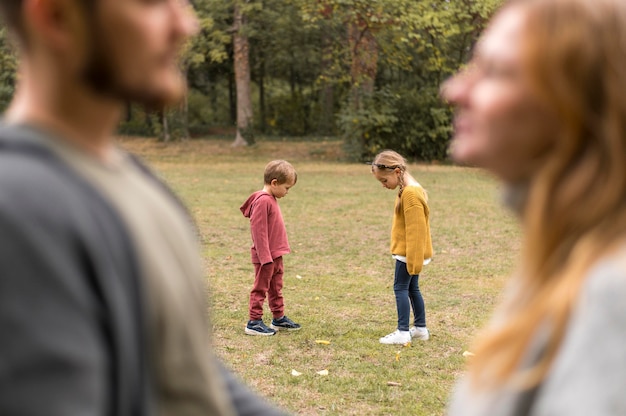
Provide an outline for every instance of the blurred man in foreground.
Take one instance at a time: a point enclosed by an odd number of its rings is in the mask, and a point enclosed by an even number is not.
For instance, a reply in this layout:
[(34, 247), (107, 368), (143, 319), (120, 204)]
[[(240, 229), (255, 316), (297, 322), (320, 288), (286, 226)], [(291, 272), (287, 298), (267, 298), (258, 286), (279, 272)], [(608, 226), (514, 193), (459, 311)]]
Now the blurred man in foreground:
[(131, 101), (158, 108), (177, 102), (184, 91), (184, 82), (176, 66), (180, 47), (196, 30), (196, 21), (188, 4), (181, 0), (0, 0), (0, 11), (18, 47), (20, 61), (17, 91), (0, 127), (0, 415), (30, 415), (272, 415), (280, 413), (237, 382), (215, 359), (210, 347), (200, 260), (189, 215), (173, 194), (140, 163), (117, 147), (112, 137), (125, 102)]

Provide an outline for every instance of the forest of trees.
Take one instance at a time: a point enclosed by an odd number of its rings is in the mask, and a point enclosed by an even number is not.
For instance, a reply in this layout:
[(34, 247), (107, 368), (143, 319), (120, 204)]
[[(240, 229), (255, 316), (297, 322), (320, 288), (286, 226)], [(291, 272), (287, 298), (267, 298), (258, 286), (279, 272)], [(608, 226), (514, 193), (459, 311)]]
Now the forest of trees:
[[(147, 113), (141, 108), (129, 107), (125, 119), (120, 126), (120, 133), (155, 136), (167, 141), (219, 131), (232, 134), (234, 144), (253, 144), (256, 135), (314, 137), (325, 136), (342, 137), (347, 155), (352, 160), (367, 158), (382, 148), (393, 148), (412, 158), (423, 160), (444, 160), (450, 133), (450, 110), (439, 98), (439, 84), (467, 61), (479, 33), (502, 0), (192, 0), (192, 4), (200, 20), (201, 33), (187, 45), (181, 64), (190, 86), (186, 99), (177, 108), (155, 113)], [(0, 109), (7, 105), (14, 88), (16, 62), (7, 41), (5, 31), (0, 31)]]

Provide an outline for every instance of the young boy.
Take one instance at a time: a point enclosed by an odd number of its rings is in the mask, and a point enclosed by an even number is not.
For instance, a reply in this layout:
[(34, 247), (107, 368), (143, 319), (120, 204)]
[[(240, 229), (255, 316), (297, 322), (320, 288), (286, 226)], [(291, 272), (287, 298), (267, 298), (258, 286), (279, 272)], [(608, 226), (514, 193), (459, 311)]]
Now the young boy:
[[(289, 253), (290, 249), (282, 216), (277, 200), (287, 195), (289, 189), (297, 183), (297, 174), (294, 168), (289, 162), (282, 160), (275, 160), (267, 164), (264, 174), (264, 186), (262, 190), (253, 193), (240, 208), (244, 216), (250, 219), (251, 232), (253, 243), (251, 250), (252, 261), (255, 271), (255, 280), (253, 288), (250, 294), (249, 309), (249, 320), (245, 329), (245, 334), (252, 335), (270, 336), (275, 334), (277, 330), (285, 330), (292, 331), (300, 329), (300, 325), (290, 320), (284, 313), (284, 304), (282, 292), (283, 282), (283, 255)], [(263, 309), (266, 293), (273, 318), (270, 329), (262, 321)]]

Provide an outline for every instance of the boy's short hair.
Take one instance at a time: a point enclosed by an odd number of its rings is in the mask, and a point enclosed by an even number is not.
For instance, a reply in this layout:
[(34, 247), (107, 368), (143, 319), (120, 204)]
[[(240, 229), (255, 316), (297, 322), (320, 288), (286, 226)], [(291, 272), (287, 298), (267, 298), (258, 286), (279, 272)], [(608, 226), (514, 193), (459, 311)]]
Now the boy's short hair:
[(264, 175), (264, 184), (271, 184), (272, 180), (276, 179), (278, 184), (288, 183), (287, 182), (293, 179), (294, 185), (297, 181), (297, 174), (294, 167), (288, 162), (284, 160), (275, 160), (268, 163), (265, 168)]

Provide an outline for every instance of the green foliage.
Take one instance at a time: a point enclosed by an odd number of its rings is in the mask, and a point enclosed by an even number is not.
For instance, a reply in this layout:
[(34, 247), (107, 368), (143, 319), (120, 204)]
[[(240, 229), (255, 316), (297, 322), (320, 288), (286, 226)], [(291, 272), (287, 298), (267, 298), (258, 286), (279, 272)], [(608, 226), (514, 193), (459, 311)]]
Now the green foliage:
[(349, 103), (345, 105), (339, 115), (339, 125), (344, 137), (346, 156), (353, 161), (363, 161), (383, 148), (390, 147), (386, 145), (394, 133), (394, 126), (398, 123), (397, 106), (399, 95), (394, 94), (387, 90), (379, 90), (368, 96), (361, 97), (362, 105), (356, 109)]
[(151, 114), (153, 129), (154, 133), (159, 140), (164, 141), (184, 140), (189, 138), (189, 127), (181, 108), (170, 108), (159, 113)]
[[(468, 60), (475, 41), (502, 0), (245, 0), (194, 0), (193, 4), (200, 23), (200, 34), (186, 44), (181, 65), (189, 80), (188, 119), (180, 108), (168, 111), (168, 121), (174, 137), (184, 137), (187, 130), (206, 131), (208, 126), (221, 127), (234, 125), (236, 102), (234, 86), (232, 33), (235, 3), (243, 11), (246, 20), (245, 33), (249, 39), (255, 130), (270, 134), (304, 136), (339, 133), (345, 140), (349, 156), (355, 160), (365, 159), (380, 148), (394, 148), (412, 158), (423, 160), (440, 160), (446, 157), (446, 147), (450, 134), (450, 113), (437, 96), (441, 83)], [(348, 32), (350, 27), (372, 35), (375, 45), (371, 70), (368, 87), (353, 73), (352, 58), (355, 54), (354, 33)], [(0, 108), (5, 108), (14, 91), (16, 59), (8, 44), (6, 33), (3, 28), (0, 32)], [(120, 131), (131, 134), (157, 135), (161, 125), (154, 116), (147, 116), (141, 108), (135, 108), (131, 117), (120, 125)], [(375, 89), (371, 94), (371, 76), (375, 76)]]
[(144, 110), (138, 106), (133, 105), (129, 108), (127, 108), (127, 113), (125, 118), (118, 127), (118, 133), (122, 135), (133, 136), (151, 137), (155, 135), (153, 123), (157, 120), (153, 120), (149, 114), (146, 114)]
[[(375, 37), (379, 51), (378, 72), (376, 80), (377, 89), (372, 96), (363, 98), (358, 105), (346, 98), (338, 116), (340, 130), (345, 141), (347, 154), (353, 161), (368, 158), (382, 148), (392, 148), (419, 160), (442, 160), (446, 158), (446, 149), (450, 134), (450, 113), (439, 98), (439, 87), (444, 80), (466, 62), (473, 45), (488, 19), (502, 1), (498, 0), (475, 0), (447, 2), (434, 2), (427, 0), (326, 0), (314, 3), (303, 1), (302, 14), (312, 24), (329, 20), (344, 24), (357, 22), (362, 29), (371, 31)], [(344, 40), (342, 48), (333, 48), (333, 68), (339, 68), (349, 54)], [(339, 74), (345, 74), (347, 70), (345, 63)], [(334, 82), (342, 82), (342, 78), (335, 78)]]
[(359, 110), (352, 110), (353, 106), (345, 105), (339, 116), (339, 124), (344, 136), (346, 156), (353, 161), (370, 160), (378, 152), (386, 148), (394, 149), (410, 159), (429, 161), (446, 159), (449, 136), (451, 132), (450, 121), (450, 111), (438, 100), (436, 91), (422, 90), (397, 91), (393, 92), (388, 89), (379, 90), (364, 100), (364, 104)]
[(15, 90), (15, 86), (17, 63), (17, 59), (15, 53), (7, 35), (6, 28), (2, 27), (0, 30), (0, 111), (3, 111), (8, 105)]
[(310, 103), (310, 99), (301, 95), (284, 94), (270, 98), (268, 102), (267, 124), (268, 124), (267, 130), (269, 134), (296, 136), (302, 136), (308, 133), (307, 128), (310, 121), (310, 114), (307, 113), (306, 105)]
[(186, 139), (189, 135), (189, 123), (185, 123), (184, 111), (182, 106), (171, 108), (161, 112), (147, 112), (139, 106), (133, 105), (127, 111), (126, 117), (120, 124), (118, 128), (118, 134), (130, 136), (156, 137), (162, 141), (174, 141)]
[(451, 132), (451, 112), (439, 99), (437, 90), (422, 89), (424, 90), (406, 91), (401, 93), (401, 97), (398, 101), (397, 109), (400, 122), (396, 124), (394, 136), (384, 145), (396, 149), (403, 154), (413, 159), (428, 161), (436, 160), (441, 161), (446, 159), (449, 140)]
[[(189, 122), (190, 128), (195, 128), (201, 126), (215, 126), (220, 125), (222, 120), (227, 120), (229, 115), (228, 112), (229, 108), (221, 103), (227, 102), (227, 92), (223, 87), (214, 92), (216, 97), (214, 99), (204, 94), (197, 90), (190, 90), (188, 95), (189, 117)], [(223, 123), (225, 126), (227, 123)]]

